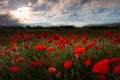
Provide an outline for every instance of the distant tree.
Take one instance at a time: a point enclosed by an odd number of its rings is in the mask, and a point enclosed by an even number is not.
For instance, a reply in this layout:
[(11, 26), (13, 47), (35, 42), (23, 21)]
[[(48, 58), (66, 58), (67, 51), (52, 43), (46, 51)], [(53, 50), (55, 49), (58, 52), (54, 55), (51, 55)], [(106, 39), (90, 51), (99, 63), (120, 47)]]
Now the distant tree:
[(27, 29), (31, 29), (31, 27), (32, 26), (28, 25), (24, 28)]
[(60, 26), (60, 29), (73, 29), (75, 27), (71, 25), (66, 25), (64, 26)]

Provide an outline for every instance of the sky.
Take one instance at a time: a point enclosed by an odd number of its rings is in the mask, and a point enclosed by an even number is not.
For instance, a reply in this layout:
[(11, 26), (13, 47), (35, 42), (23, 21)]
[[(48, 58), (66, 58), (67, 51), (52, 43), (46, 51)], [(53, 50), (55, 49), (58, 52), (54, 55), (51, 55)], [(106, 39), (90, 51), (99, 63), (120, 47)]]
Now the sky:
[(120, 0), (0, 0), (0, 26), (6, 26), (11, 25), (9, 26), (22, 25), (28, 25), (35, 26), (39, 25), (44, 26), (61, 25), (72, 25), (80, 27), (85, 25), (92, 24), (110, 23), (116, 23), (120, 22)]

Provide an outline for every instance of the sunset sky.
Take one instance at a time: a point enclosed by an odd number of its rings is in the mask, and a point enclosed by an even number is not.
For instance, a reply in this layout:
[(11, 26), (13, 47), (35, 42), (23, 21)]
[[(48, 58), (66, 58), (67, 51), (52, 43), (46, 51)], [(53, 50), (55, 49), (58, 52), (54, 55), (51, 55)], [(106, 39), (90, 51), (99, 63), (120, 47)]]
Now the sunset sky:
[(120, 22), (120, 0), (0, 0), (0, 26), (15, 25), (20, 25), (24, 24), (33, 26), (40, 25), (44, 26), (59, 25), (70, 25), (81, 26), (89, 24), (93, 24), (110, 23), (115, 23)]

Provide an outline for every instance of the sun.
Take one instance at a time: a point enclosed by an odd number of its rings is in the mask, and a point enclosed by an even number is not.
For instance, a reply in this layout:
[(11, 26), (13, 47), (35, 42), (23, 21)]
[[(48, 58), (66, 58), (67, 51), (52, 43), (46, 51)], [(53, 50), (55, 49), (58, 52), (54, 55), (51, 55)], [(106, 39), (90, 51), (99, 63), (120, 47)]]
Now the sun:
[(19, 21), (24, 22), (29, 20), (30, 18), (31, 9), (28, 7), (21, 7), (16, 10), (14, 11), (13, 12), (14, 17), (18, 19)]

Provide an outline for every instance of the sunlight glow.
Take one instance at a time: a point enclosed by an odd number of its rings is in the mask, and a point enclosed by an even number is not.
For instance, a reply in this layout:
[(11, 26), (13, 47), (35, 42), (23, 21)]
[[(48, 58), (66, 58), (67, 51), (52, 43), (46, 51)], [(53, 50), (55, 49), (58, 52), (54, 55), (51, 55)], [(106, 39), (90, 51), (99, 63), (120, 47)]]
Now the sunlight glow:
[(28, 7), (21, 7), (17, 9), (18, 10), (13, 11), (13, 16), (19, 20), (21, 22), (25, 22), (29, 21), (31, 16), (30, 17), (31, 11), (32, 10)]

